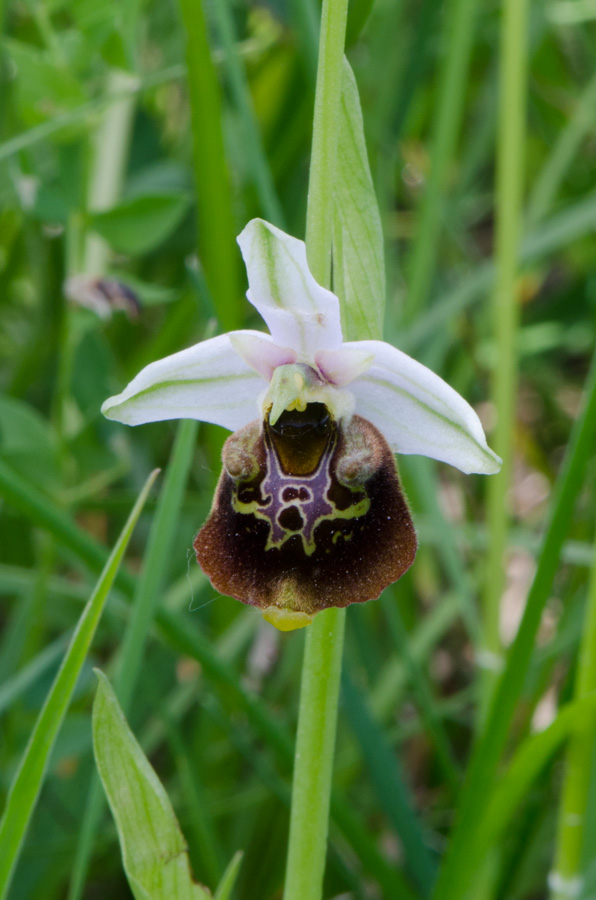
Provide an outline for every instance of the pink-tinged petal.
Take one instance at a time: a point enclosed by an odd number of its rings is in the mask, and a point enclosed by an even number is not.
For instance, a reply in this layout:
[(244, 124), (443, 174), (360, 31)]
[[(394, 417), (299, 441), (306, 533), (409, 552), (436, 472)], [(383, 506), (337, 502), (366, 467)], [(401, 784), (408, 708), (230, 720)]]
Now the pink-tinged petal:
[(343, 387), (349, 384), (369, 369), (374, 361), (374, 354), (359, 347), (358, 343), (347, 346), (347, 344), (336, 350), (320, 350), (315, 355), (315, 362), (324, 379), (338, 387)]
[(294, 349), (304, 363), (312, 361), (314, 353), (319, 349), (340, 347), (342, 341), (339, 302), (335, 295), (318, 284), (308, 268), (305, 244), (260, 219), (254, 219), (245, 227), (238, 240), (247, 269), (249, 284), (248, 298), (266, 322), (276, 344)]
[(106, 417), (131, 425), (171, 419), (188, 418), (214, 423), (235, 431), (260, 415), (256, 399), (266, 386), (266, 381), (242, 360), (232, 347), (229, 335), (220, 335), (148, 365), (132, 380), (122, 393), (105, 401), (101, 410)]
[(280, 347), (271, 336), (260, 332), (244, 330), (244, 331), (230, 333), (230, 342), (235, 352), (255, 371), (268, 381), (272, 378), (274, 370), (279, 366), (296, 363), (297, 357), (296, 351), (286, 347)]
[(488, 447), (481, 423), (471, 406), (452, 388), (429, 369), (387, 343), (376, 341), (364, 341), (344, 345), (357, 347), (374, 355), (374, 362), (370, 369), (349, 386), (356, 401), (356, 412), (376, 425), (382, 432), (395, 452), (425, 455), (450, 464), (467, 473), (493, 474), (499, 470), (502, 461)]

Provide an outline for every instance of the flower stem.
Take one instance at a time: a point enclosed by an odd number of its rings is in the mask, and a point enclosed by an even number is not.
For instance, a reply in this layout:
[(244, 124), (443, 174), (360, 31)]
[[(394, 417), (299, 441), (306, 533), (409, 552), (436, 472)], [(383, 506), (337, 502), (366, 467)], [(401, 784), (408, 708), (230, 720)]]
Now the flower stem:
[[(86, 213), (95, 213), (108, 210), (118, 202), (120, 195), (126, 167), (136, 105), (136, 95), (133, 91), (139, 84), (138, 78), (132, 74), (119, 69), (111, 69), (106, 76), (105, 93), (108, 102), (99, 119), (96, 130), (90, 139), (89, 157), (89, 175), (85, 203), (86, 209), (71, 213), (66, 237), (65, 266), (67, 276), (83, 273), (90, 276), (101, 277), (106, 276), (111, 252), (106, 240), (86, 226)], [(65, 315), (64, 329), (57, 380), (57, 433), (62, 437), (65, 399), (68, 393), (74, 351), (81, 335), (77, 332), (74, 315)]]
[(322, 895), (322, 885), (326, 854), (330, 796), (345, 617), (345, 610), (331, 609), (317, 615), (307, 631), (302, 677), (292, 796), (289, 848), (284, 895), (284, 900), (318, 900)]
[[(307, 630), (301, 689), (295, 756), (288, 855), (284, 900), (321, 900), (326, 855), (330, 799), (345, 618), (345, 610), (330, 609), (318, 614)], [(309, 264), (315, 279), (325, 286), (330, 286), (333, 187), (341, 93), (343, 57), (347, 16), (347, 0), (324, 0), (322, 11), (307, 215), (306, 241)]]
[[(103, 115), (94, 138), (87, 202), (88, 211), (95, 213), (110, 209), (119, 199), (125, 172), (136, 104), (136, 95), (131, 91), (140, 84), (137, 76), (121, 70), (114, 69), (109, 72), (105, 92), (114, 99)], [(110, 255), (110, 248), (103, 238), (92, 232), (85, 234), (80, 270), (90, 275), (99, 277), (105, 275)]]
[[(589, 784), (592, 776), (594, 748), (596, 740), (596, 715), (592, 711), (580, 720), (570, 738), (567, 751), (566, 769), (559, 815), (557, 842), (554, 868), (549, 880), (551, 887), (551, 900), (564, 900), (580, 894), (582, 854)], [(580, 700), (596, 690), (596, 557), (595, 553), (592, 569), (575, 686), (575, 699)]]

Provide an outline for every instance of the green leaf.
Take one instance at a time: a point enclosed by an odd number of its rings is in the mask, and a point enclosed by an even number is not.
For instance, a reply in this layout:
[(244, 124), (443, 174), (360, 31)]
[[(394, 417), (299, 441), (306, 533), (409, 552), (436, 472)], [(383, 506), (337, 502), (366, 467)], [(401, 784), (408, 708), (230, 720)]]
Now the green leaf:
[(3, 43), (4, 50), (14, 67), (17, 108), (24, 121), (28, 124), (32, 124), (50, 119), (79, 105), (86, 99), (82, 83), (67, 65), (57, 65), (54, 56), (50, 53), (14, 39), (6, 38)]
[(28, 477), (37, 485), (49, 488), (57, 486), (59, 473), (57, 445), (54, 434), (49, 424), (33, 407), (13, 397), (3, 396), (0, 400), (0, 457), (20, 473)]
[(190, 196), (182, 193), (163, 193), (129, 198), (106, 212), (96, 213), (91, 216), (91, 225), (116, 251), (132, 255), (146, 253), (160, 245), (176, 228), (189, 208), (190, 204)]
[(231, 895), (243, 857), (242, 851), (238, 851), (234, 855), (226, 869), (214, 896), (214, 900), (230, 900)]
[(100, 776), (115, 820), (120, 842), (124, 867), (132, 892), (137, 900), (210, 900), (209, 891), (193, 882), (186, 844), (167, 794), (127, 724), (109, 681), (101, 671), (95, 670), (99, 680), (98, 688), (93, 708), (93, 739), (95, 756)]
[(334, 187), (333, 240), (333, 267), (334, 289), (340, 299), (344, 337), (348, 340), (377, 339), (382, 338), (385, 300), (385, 279), (382, 226), (367, 155), (360, 102), (356, 82), (348, 61), (344, 60), (340, 123), (338, 135), (337, 169)]
[[(469, 885), (474, 883), (474, 879), (481, 876), (482, 868), (491, 849), (498, 846), (524, 799), (528, 797), (533, 783), (577, 725), (583, 723), (594, 711), (596, 704), (596, 696), (592, 694), (568, 704), (560, 710), (556, 718), (544, 731), (528, 736), (519, 747), (505, 774), (484, 797), (481, 809), (477, 813), (474, 831), (470, 838), (465, 859), (460, 861), (459, 896), (468, 896)], [(477, 896), (476, 891), (469, 891), (470, 896)]]
[(179, 294), (176, 290), (153, 282), (149, 282), (142, 280), (135, 275), (123, 269), (121, 271), (115, 268), (108, 271), (108, 276), (122, 282), (136, 294), (138, 298), (142, 309), (149, 307), (173, 303), (178, 298)]
[(405, 866), (423, 896), (430, 896), (437, 868), (437, 860), (430, 847), (431, 841), (414, 808), (414, 803), (397, 759), (381, 728), (370, 713), (366, 701), (346, 670), (342, 674), (342, 685), (343, 705), (350, 725), (359, 744), (371, 783), (388, 818), (399, 837), (403, 847)]
[(240, 288), (237, 250), (235, 242), (236, 228), (226, 149), (224, 143), (224, 117), (219, 79), (212, 56), (204, 5), (193, 0), (180, 0), (180, 10), (186, 46), (188, 90), (191, 114), (190, 124), (193, 140), (193, 166), (197, 195), (198, 254), (203, 266), (208, 291), (213, 299), (223, 329), (228, 330), (239, 327), (244, 313)]
[(12, 874), (23, 843), (26, 830), (42, 786), (53, 746), (67, 711), (73, 691), (85, 660), (121, 560), (154, 480), (160, 470), (155, 470), (147, 481), (105, 566), (95, 589), (82, 614), (61, 666), (39, 716), (11, 787), (0, 825), (0, 898), (6, 897)]
[[(146, 641), (159, 603), (163, 598), (163, 590), (175, 543), (176, 527), (196, 441), (197, 423), (191, 420), (184, 420), (179, 423), (178, 432), (152, 523), (145, 551), (142, 569), (135, 589), (131, 614), (120, 646), (120, 663), (114, 678), (114, 686), (124, 711), (128, 710), (143, 668)], [(84, 883), (104, 805), (104, 797), (98, 778), (94, 778), (90, 787), (76, 851), (72, 864), (69, 900), (75, 900), (82, 896)]]
[(508, 652), (505, 669), (495, 690), (488, 716), (481, 735), (473, 749), (458, 807), (458, 816), (449, 848), (445, 857), (434, 894), (435, 900), (460, 900), (464, 895), (462, 884), (468, 873), (468, 865), (473, 859), (471, 844), (478, 831), (478, 799), (481, 795), (486, 803), (486, 785), (493, 783), (529, 665), (542, 612), (549, 596), (560, 559), (562, 547), (572, 521), (575, 502), (583, 485), (587, 462), (593, 458), (594, 426), (596, 419), (596, 356), (595, 352), (584, 391), (583, 408), (574, 424), (551, 504), (548, 527), (544, 537), (533, 582), (527, 597), (524, 613), (515, 639)]

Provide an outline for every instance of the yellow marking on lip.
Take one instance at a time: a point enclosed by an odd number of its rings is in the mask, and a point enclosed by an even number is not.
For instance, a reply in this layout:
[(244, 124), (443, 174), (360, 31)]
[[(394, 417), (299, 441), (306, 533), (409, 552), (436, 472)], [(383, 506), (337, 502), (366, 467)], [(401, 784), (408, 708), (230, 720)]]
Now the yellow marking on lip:
[(279, 630), (285, 632), (296, 630), (307, 626), (312, 622), (313, 616), (301, 611), (294, 611), (287, 609), (281, 609), (271, 606), (263, 610), (262, 614), (264, 619)]

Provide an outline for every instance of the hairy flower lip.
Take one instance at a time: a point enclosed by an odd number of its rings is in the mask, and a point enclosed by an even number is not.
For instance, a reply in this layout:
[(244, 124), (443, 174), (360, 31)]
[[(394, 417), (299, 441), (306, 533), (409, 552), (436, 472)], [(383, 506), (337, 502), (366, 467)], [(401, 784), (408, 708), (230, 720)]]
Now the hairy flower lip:
[[(308, 623), (309, 617), (329, 607), (343, 607), (377, 598), (385, 587), (400, 578), (413, 562), (417, 547), (416, 534), (399, 481), (394, 457), (383, 436), (372, 424), (356, 415), (347, 422), (334, 423), (335, 434), (312, 471), (285, 472), (260, 420), (254, 421), (228, 438), (223, 453), (223, 468), (209, 518), (193, 542), (198, 560), (216, 590), (262, 610), (275, 625), (292, 629)], [(282, 517), (290, 508), (298, 512), (297, 521), (290, 523)]]
[[(374, 340), (343, 342), (338, 298), (317, 283), (308, 268), (304, 243), (289, 236), (261, 219), (250, 221), (238, 239), (248, 271), (249, 284), (248, 299), (263, 317), (271, 333), (243, 330), (212, 338), (145, 367), (121, 394), (106, 401), (101, 409), (107, 417), (131, 424), (185, 417), (213, 422), (235, 431), (263, 413), (263, 401), (276, 403), (271, 389), (277, 372), (283, 366), (306, 365), (319, 375), (326, 388), (325, 401), (341, 418), (357, 413), (372, 422), (385, 436), (393, 452), (426, 455), (457, 467), (464, 472), (491, 474), (499, 470), (501, 461), (488, 447), (478, 416), (462, 397), (434, 373), (389, 344)], [(302, 400), (313, 401), (319, 399), (314, 391)]]

